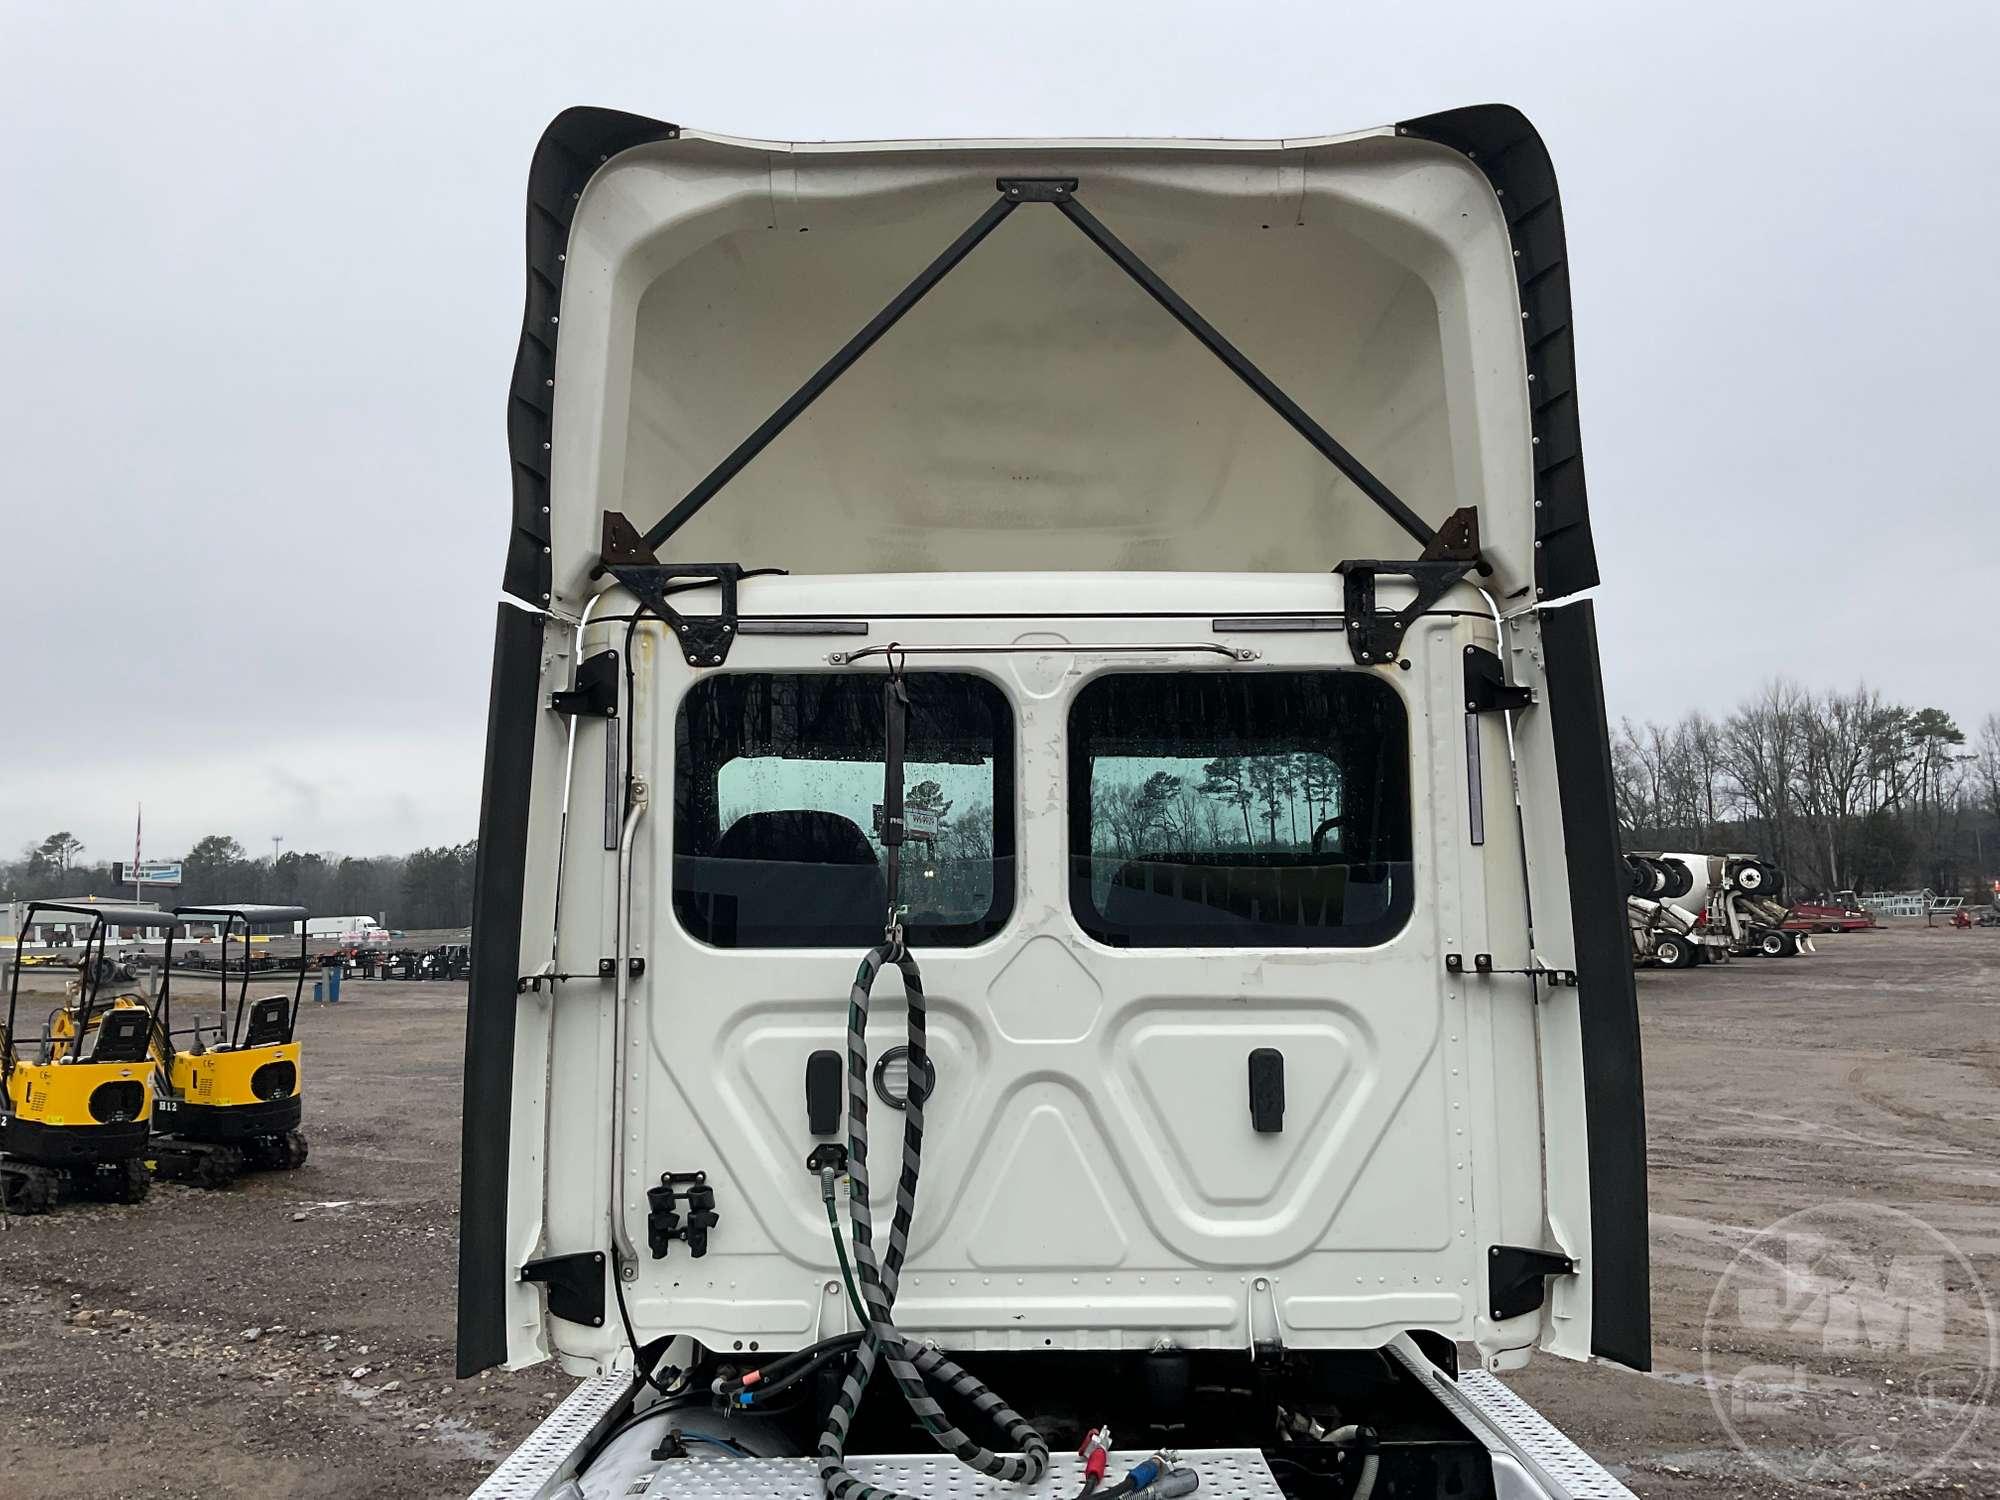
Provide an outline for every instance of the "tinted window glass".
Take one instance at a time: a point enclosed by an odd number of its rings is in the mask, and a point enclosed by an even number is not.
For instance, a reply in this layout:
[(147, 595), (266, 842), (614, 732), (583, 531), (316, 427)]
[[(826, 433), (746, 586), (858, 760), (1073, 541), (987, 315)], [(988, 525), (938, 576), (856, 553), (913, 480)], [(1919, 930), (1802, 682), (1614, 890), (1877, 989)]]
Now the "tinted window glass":
[(1394, 690), (1370, 675), (1337, 672), (1123, 673), (1099, 678), (1080, 691), (1070, 713), (1071, 907), (1083, 929), (1099, 941), (1124, 946), (1356, 946), (1381, 942), (1401, 928), (1411, 909), (1410, 820), (1406, 713)]
[[(884, 772), (883, 678), (878, 674), (718, 674), (699, 681), (684, 698), (678, 717), (675, 786), (674, 906), (681, 922), (696, 939), (721, 947), (869, 946), (882, 938), (887, 901), (879, 818)], [(905, 761), (906, 825), (902, 894), (912, 943), (972, 944), (999, 930), (1012, 906), (1013, 764), (1011, 712), (1003, 695), (990, 681), (961, 673), (909, 673), (910, 716)]]

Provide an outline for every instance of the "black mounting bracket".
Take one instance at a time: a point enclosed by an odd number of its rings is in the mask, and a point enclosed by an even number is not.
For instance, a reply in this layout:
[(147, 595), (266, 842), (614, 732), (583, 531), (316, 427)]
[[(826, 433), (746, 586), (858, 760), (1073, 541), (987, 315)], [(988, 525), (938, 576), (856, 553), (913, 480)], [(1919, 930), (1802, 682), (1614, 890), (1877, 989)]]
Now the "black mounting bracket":
[(551, 692), (548, 705), (553, 711), (567, 716), (613, 718), (617, 717), (619, 660), (617, 651), (605, 650), (586, 659), (578, 666), (573, 689)]
[[(737, 563), (661, 563), (630, 521), (622, 513), (607, 511), (604, 516), (600, 565), (666, 622), (690, 667), (722, 666), (738, 633), (737, 586), (745, 570)], [(716, 615), (683, 615), (666, 601), (678, 582), (711, 580), (720, 584), (720, 606)]]
[[(705, 1171), (663, 1173), (658, 1186), (648, 1189), (648, 1248), (653, 1259), (664, 1258), (674, 1238), (684, 1240), (693, 1259), (706, 1255), (708, 1231), (718, 1223), (713, 1188), (707, 1185)], [(684, 1220), (676, 1204), (683, 1200), (688, 1208)]]
[(1002, 178), (996, 180), (996, 188), (1006, 199), (1021, 203), (1059, 203), (1072, 197), (1078, 186), (1078, 178)]
[(1466, 646), (1464, 662), (1464, 693), (1467, 712), (1477, 714), (1518, 710), (1529, 707), (1535, 699), (1531, 688), (1506, 683), (1503, 663), (1497, 655), (1478, 646)]
[[(1475, 507), (1461, 507), (1453, 512), (1426, 547), (1421, 558), (1409, 561), (1347, 560), (1334, 567), (1344, 584), (1343, 620), (1348, 642), (1357, 663), (1384, 664), (1397, 660), (1406, 630), (1470, 572), (1485, 567), (1480, 555), (1477, 513)], [(1415, 584), (1415, 598), (1400, 611), (1378, 613), (1376, 606), (1376, 579), (1382, 576), (1407, 577)]]
[(1554, 1275), (1569, 1275), (1575, 1272), (1575, 1261), (1562, 1253), (1523, 1247), (1496, 1245), (1489, 1248), (1489, 1313), (1493, 1320), (1500, 1321), (1534, 1311), (1543, 1305), (1545, 1294), (1544, 1278)]
[(543, 1283), (547, 1289), (547, 1306), (550, 1314), (563, 1320), (594, 1327), (604, 1324), (606, 1255), (602, 1252), (580, 1252), (541, 1258), (523, 1264), (518, 1274), (521, 1281)]

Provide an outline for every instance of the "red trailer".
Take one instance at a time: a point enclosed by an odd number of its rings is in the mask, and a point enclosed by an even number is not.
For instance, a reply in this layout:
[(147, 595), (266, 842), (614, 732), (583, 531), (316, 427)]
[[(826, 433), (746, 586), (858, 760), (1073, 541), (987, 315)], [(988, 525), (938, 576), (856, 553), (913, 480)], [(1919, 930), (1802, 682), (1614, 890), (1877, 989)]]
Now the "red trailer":
[(1783, 925), (1783, 930), (1800, 932), (1833, 933), (1866, 930), (1877, 926), (1874, 915), (1863, 908), (1842, 903), (1819, 903), (1805, 902), (1794, 905)]

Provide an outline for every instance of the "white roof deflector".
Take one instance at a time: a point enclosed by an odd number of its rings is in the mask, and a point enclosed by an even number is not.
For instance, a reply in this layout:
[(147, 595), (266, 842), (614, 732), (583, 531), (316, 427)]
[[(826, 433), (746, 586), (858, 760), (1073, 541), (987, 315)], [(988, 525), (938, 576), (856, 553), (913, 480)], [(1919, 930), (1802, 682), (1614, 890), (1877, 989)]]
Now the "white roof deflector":
[(1541, 458), (1575, 454), (1561, 238), (1525, 257), (1488, 163), (1406, 126), (1307, 141), (955, 142), (818, 145), (748, 142), (613, 116), (636, 144), (608, 156), (573, 197), (546, 304), (534, 296), (516, 380), (517, 530), (507, 588), (529, 603), (574, 608), (601, 584), (602, 517), (618, 512), (659, 557), (824, 573), (1075, 569), (1281, 571), (1358, 559), (1416, 559), (1460, 510), (1475, 511), (1483, 581), (1498, 594), (1558, 596), (1595, 581), (1577, 469), (1573, 496)]

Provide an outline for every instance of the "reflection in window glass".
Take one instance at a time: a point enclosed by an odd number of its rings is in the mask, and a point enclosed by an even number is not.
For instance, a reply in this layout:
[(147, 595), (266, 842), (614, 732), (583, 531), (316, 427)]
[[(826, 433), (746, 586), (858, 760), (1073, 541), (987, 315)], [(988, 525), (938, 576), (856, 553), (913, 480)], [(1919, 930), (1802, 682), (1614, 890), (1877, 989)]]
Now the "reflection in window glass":
[[(674, 901), (681, 923), (699, 940), (723, 947), (867, 946), (881, 940), (887, 902), (880, 823), (884, 770), (883, 681), (878, 674), (742, 674), (705, 677), (684, 698), (678, 719), (675, 785)], [(906, 826), (902, 889), (911, 941), (947, 945), (976, 943), (1001, 927), (1012, 904), (1012, 718), (1002, 693), (986, 679), (954, 673), (912, 673), (907, 676), (911, 702), (905, 761)]]
[(1101, 942), (1133, 946), (1354, 946), (1381, 942), (1401, 928), (1410, 910), (1410, 835), (1406, 713), (1394, 690), (1370, 675), (1334, 672), (1190, 673), (1121, 673), (1099, 678), (1080, 691), (1070, 715), (1071, 906), (1082, 927)]

